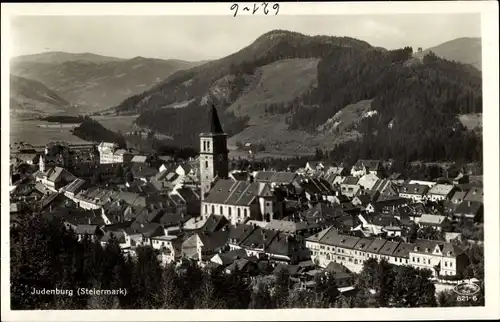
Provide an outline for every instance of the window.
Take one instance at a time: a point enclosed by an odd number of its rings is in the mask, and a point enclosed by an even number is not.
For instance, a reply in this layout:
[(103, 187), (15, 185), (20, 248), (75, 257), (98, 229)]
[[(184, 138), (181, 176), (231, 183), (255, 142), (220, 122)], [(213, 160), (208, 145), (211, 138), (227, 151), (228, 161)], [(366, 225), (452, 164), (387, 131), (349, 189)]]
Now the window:
[(449, 263), (449, 267), (452, 267), (452, 263), (454, 263), (450, 261)]
[(205, 142), (207, 143), (207, 150), (210, 150), (210, 141)]
[(417, 258), (417, 263), (420, 263), (420, 258)]
[(415, 257), (412, 257), (412, 262), (415, 262)]
[(224, 211), (223, 213), (223, 208), (224, 207), (220, 206), (220, 214), (223, 215)]
[(205, 161), (205, 168), (208, 168), (208, 161)]
[(212, 214), (216, 213), (215, 212), (215, 208), (213, 204), (211, 208)]
[(448, 262), (446, 260), (444, 263), (445, 268), (446, 267), (448, 266)]
[(244, 216), (247, 217), (247, 210), (245, 207), (244, 212)]
[(240, 217), (241, 215), (241, 209), (239, 208), (237, 208), (237, 216)]
[(204, 141), (203, 142), (203, 151), (204, 151), (208, 150), (206, 148), (206, 143), (208, 142)]
[(230, 207), (228, 207), (228, 213), (230, 217), (232, 214), (232, 208)]
[(208, 206), (206, 205), (204, 206), (205, 212), (206, 214), (208, 211)]

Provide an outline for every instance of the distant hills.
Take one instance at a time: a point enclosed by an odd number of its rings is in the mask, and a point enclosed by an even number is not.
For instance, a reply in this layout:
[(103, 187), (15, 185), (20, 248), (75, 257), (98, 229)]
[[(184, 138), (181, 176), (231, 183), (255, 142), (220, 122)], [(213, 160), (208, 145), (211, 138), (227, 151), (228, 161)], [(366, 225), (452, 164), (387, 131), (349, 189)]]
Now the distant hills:
[(206, 109), (211, 103), (217, 106), (225, 130), (230, 136), (229, 142), (231, 149), (246, 143), (262, 145), (269, 151), (293, 153), (308, 153), (320, 148), (340, 157), (349, 157), (421, 159), (478, 159), (483, 148), (476, 134), (467, 130), (460, 121), (460, 115), (482, 112), (481, 72), (471, 66), (444, 59), (430, 52), (419, 59), (413, 57), (414, 49), (407, 47), (396, 50), (382, 50), (360, 40), (346, 37), (310, 36), (283, 30), (274, 30), (261, 36), (248, 46), (226, 57), (190, 69), (179, 71), (142, 93), (130, 97), (114, 108), (119, 113), (140, 113), (136, 124), (173, 137), (178, 144), (197, 146), (199, 132), (203, 131), (208, 123)]
[(145, 91), (155, 84), (182, 69), (190, 68), (200, 63), (177, 60), (166, 60), (138, 57), (131, 59), (124, 59), (104, 56), (88, 53), (77, 54), (61, 52), (49, 52), (39, 54), (16, 57), (11, 60), (11, 74), (41, 82), (72, 103), (81, 106), (85, 106), (86, 112), (93, 112), (112, 107), (132, 95)]
[(482, 53), (481, 38), (459, 38), (445, 42), (439, 45), (426, 49), (419, 53), (414, 54), (417, 58), (422, 58), (431, 51), (435, 53), (438, 56), (451, 61), (456, 61), (465, 64), (470, 64), (480, 70), (482, 69)]
[(25, 117), (30, 118), (65, 112), (72, 108), (71, 104), (52, 90), (40, 82), (22, 77), (11, 75), (10, 80), (10, 112), (13, 117), (23, 118)]

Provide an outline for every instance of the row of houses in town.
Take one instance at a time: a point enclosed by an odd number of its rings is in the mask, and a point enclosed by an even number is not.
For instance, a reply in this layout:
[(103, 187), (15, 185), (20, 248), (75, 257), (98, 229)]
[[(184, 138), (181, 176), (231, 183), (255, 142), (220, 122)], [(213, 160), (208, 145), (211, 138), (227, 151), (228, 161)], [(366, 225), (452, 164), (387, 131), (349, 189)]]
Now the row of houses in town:
[(462, 272), (469, 263), (467, 257), (460, 248), (450, 242), (429, 240), (417, 240), (413, 243), (395, 242), (381, 238), (349, 236), (340, 234), (333, 226), (306, 239), (306, 247), (311, 250), (311, 258), (320, 266), (324, 267), (332, 263), (338, 263), (343, 265), (353, 272), (359, 272), (362, 268), (365, 261), (371, 258), (387, 260), (390, 264), (399, 265), (407, 265), (422, 269), (428, 269), (432, 271), (434, 276), (454, 276)]

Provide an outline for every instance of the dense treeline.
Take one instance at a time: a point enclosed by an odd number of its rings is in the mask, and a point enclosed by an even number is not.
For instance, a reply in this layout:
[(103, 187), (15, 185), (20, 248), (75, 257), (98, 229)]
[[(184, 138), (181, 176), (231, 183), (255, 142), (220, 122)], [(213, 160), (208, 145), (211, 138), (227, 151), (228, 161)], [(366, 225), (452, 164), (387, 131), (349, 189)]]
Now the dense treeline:
[[(78, 241), (72, 231), (66, 229), (60, 220), (39, 215), (24, 214), (11, 230), (11, 305), (13, 310), (53, 309), (245, 309), (354, 307), (429, 307), (436, 306), (435, 288), (429, 279), (431, 272), (427, 270), (420, 270), (407, 266), (393, 266), (384, 261), (378, 262), (374, 259), (367, 260), (360, 274), (354, 276), (357, 291), (348, 296), (341, 295), (331, 275), (320, 274), (315, 277), (316, 286), (311, 290), (293, 289), (293, 283), (285, 269), (275, 272), (269, 264), (265, 270), (272, 279), (250, 279), (247, 274), (240, 272), (227, 273), (220, 269), (203, 269), (190, 261), (178, 266), (160, 264), (157, 251), (148, 246), (137, 248), (135, 257), (123, 254), (118, 242), (113, 236), (106, 246), (102, 247), (100, 243), (85, 239)], [(127, 290), (120, 295), (76, 295), (77, 288), (109, 290)], [(33, 289), (57, 289), (62, 290), (73, 290), (73, 296), (55, 295), (32, 295)], [(447, 292), (438, 297), (444, 306), (454, 306)], [(469, 256), (485, 261), (476, 248), (467, 250)], [(482, 293), (473, 305), (484, 305), (484, 293)], [(484, 267), (484, 262), (471, 267), (473, 276), (477, 276), (475, 267)], [(455, 301), (454, 305), (462, 305)]]
[(103, 126), (97, 121), (87, 116), (86, 116), (78, 127), (75, 127), (72, 131), (74, 135), (84, 140), (94, 142), (113, 142), (118, 144), (120, 148), (126, 148), (126, 144), (124, 136), (120, 133), (116, 133), (108, 129)]
[(67, 123), (79, 123), (84, 121), (84, 116), (78, 115), (79, 116), (59, 115), (52, 115), (41, 118), (40, 119), (48, 122)]
[[(176, 145), (190, 147), (197, 149), (199, 148), (199, 134), (203, 132), (209, 132), (210, 123), (208, 109), (197, 105), (200, 103), (193, 103), (183, 108), (173, 109), (175, 108), (153, 109), (141, 114), (136, 121), (138, 125), (146, 127), (154, 131), (172, 136)], [(246, 126), (249, 119), (248, 117), (236, 117), (232, 112), (225, 112), (221, 113), (221, 109), (219, 108), (219, 116), (225, 132), (231, 136), (243, 130)]]
[(325, 58), (318, 67), (318, 89), (310, 94), (316, 99), (320, 108), (301, 107), (291, 118), (290, 125), (291, 129), (302, 129), (313, 131), (347, 104), (374, 97), (371, 108), (377, 111), (376, 115), (364, 119), (355, 129), (364, 136), (359, 141), (343, 143), (334, 150), (334, 156), (349, 161), (364, 158), (411, 160), (445, 160), (482, 161), (482, 140), (475, 133), (469, 132), (459, 121), (456, 115), (470, 113), (480, 113), (482, 109), (481, 78), (477, 70), (438, 58), (432, 53), (424, 57), (422, 64), (406, 65), (400, 62), (396, 62), (385, 53), (379, 52), (362, 53), (353, 52), (347, 56), (342, 55), (331, 60)]

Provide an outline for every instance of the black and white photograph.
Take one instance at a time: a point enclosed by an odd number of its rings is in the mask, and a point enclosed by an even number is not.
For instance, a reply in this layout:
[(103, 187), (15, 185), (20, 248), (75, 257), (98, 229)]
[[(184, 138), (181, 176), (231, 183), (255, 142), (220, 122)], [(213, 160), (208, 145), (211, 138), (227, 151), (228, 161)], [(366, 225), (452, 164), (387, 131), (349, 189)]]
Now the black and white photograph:
[(270, 3), (110, 4), (106, 11), (105, 4), (2, 5), (2, 320), (21, 320), (144, 319), (190, 320), (383, 319), (416, 317), (457, 318), (499, 317), (498, 96), (498, 3), (488, 1), (434, 3)]

